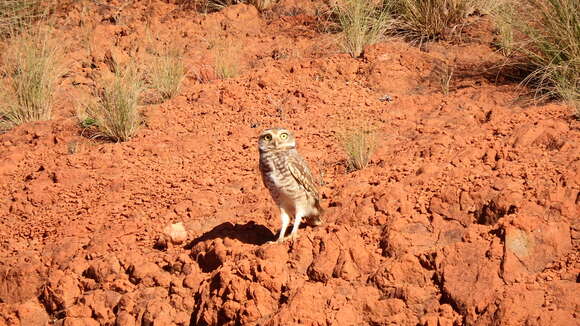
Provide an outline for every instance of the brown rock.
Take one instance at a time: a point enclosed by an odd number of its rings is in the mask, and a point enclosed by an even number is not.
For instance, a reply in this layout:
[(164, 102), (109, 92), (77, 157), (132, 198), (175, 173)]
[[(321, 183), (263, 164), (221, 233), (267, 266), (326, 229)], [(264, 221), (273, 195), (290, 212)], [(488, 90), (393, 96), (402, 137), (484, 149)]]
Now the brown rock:
[(167, 303), (159, 300), (153, 300), (148, 303), (144, 314), (143, 315), (141, 324), (144, 326), (169, 326), (173, 325), (173, 316), (175, 312), (173, 308)]
[(64, 326), (98, 326), (101, 324), (95, 320), (91, 318), (82, 318), (68, 317), (66, 318), (65, 318), (62, 324)]
[(118, 313), (115, 321), (115, 325), (118, 326), (135, 326), (136, 324), (135, 319), (131, 314), (126, 311), (122, 311)]
[[(443, 291), (455, 304), (458, 308), (467, 318), (468, 322), (474, 322), (477, 318), (477, 312), (482, 311), (493, 302), (502, 283), (499, 277), (499, 262), (487, 259), (486, 255), (489, 245), (486, 241), (481, 240), (473, 243), (459, 243), (445, 248), (439, 252), (436, 259), (437, 269), (437, 274), (443, 285)], [(472, 294), (477, 292), (477, 297)]]
[(44, 304), (48, 311), (55, 312), (65, 310), (74, 305), (81, 294), (81, 290), (80, 285), (76, 278), (70, 273), (66, 273), (60, 270), (55, 270), (49, 274), (48, 284), (42, 289), (41, 297)]
[(40, 288), (44, 282), (43, 278), (44, 270), (43, 266), (39, 263), (37, 259), (29, 257), (21, 257), (21, 259), (15, 262), (7, 260), (0, 262), (0, 301), (7, 303), (14, 303), (23, 302), (37, 296)]
[(502, 272), (504, 280), (512, 282), (542, 271), (545, 266), (567, 252), (571, 249), (571, 240), (569, 224), (556, 222), (546, 223), (538, 219), (533, 220), (526, 218), (528, 225), (534, 225), (531, 230), (526, 230), (511, 226), (507, 226), (505, 230), (505, 241), (504, 260)]
[(42, 326), (49, 325), (49, 317), (46, 311), (40, 303), (35, 300), (31, 300), (19, 305), (16, 311), (21, 325)]
[(327, 241), (317, 237), (314, 247), (314, 257), (312, 262), (308, 269), (307, 274), (310, 280), (326, 283), (332, 276), (340, 255), (340, 250), (337, 244), (333, 241)]

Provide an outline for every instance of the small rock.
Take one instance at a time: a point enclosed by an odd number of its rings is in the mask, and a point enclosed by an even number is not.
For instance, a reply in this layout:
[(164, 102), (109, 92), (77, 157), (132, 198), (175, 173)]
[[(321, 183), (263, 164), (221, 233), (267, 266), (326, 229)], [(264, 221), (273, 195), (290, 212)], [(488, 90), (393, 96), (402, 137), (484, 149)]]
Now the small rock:
[(118, 326), (134, 326), (135, 324), (135, 319), (130, 313), (126, 311), (121, 311), (117, 316), (115, 325)]
[(188, 236), (187, 231), (186, 231), (182, 222), (178, 222), (180, 223), (171, 224), (166, 226), (163, 231), (164, 235), (166, 235), (169, 240), (174, 244), (180, 244), (184, 242), (187, 238)]

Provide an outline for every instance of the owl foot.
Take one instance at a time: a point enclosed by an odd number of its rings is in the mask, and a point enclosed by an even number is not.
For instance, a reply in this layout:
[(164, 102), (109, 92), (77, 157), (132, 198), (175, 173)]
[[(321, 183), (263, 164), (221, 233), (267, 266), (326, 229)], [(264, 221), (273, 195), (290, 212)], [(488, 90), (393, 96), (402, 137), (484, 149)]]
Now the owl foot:
[(299, 236), (296, 232), (295, 234), (291, 234), (285, 237), (281, 237), (274, 241), (270, 241), (270, 243), (277, 243), (279, 244), (284, 242), (288, 240), (293, 242), (297, 240), (299, 237)]
[(285, 238), (288, 240), (293, 244), (298, 240), (299, 236), (297, 232), (296, 233), (292, 233), (287, 237)]

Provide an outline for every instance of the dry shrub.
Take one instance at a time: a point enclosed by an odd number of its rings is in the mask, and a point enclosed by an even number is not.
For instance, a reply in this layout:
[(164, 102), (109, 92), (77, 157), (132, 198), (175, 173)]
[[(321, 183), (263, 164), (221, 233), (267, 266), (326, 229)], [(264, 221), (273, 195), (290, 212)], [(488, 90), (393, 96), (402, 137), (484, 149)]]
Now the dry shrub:
[(375, 128), (368, 126), (356, 127), (344, 130), (338, 134), (338, 140), (347, 156), (347, 170), (352, 171), (361, 170), (367, 167), (373, 154), (377, 147), (377, 132)]
[(241, 3), (246, 3), (255, 6), (260, 12), (268, 10), (272, 8), (280, 0), (185, 0), (181, 2), (182, 6), (186, 8), (192, 8), (202, 12), (212, 12), (219, 11), (229, 6)]
[(390, 18), (385, 7), (382, 4), (371, 1), (363, 0), (343, 0), (336, 2), (333, 8), (333, 13), (342, 32), (341, 41), (343, 49), (353, 57), (359, 57), (366, 46), (376, 43), (382, 38), (389, 27)]
[(455, 72), (455, 67), (446, 62), (442, 61), (436, 64), (432, 72), (437, 80), (440, 86), (441, 90), (444, 95), (448, 95), (451, 90), (451, 83), (453, 76)]
[(0, 0), (0, 36), (4, 36), (16, 34), (36, 19), (44, 16), (45, 11), (43, 7), (43, 1), (37, 0)]
[(422, 41), (443, 38), (451, 33), (458, 27), (466, 23), (466, 18), (475, 11), (482, 12), (488, 12), (494, 9), (497, 5), (497, 0), (384, 0), (390, 4), (392, 14), (395, 19), (396, 32), (406, 36), (412, 39)]
[(124, 67), (115, 66), (115, 74), (110, 79), (102, 79), (100, 82), (103, 88), (96, 92), (96, 101), (85, 105), (80, 115), (81, 123), (85, 128), (97, 128), (92, 137), (106, 138), (116, 142), (126, 141), (134, 136), (141, 124), (142, 120), (138, 105), (139, 98), (142, 91), (142, 76), (135, 63), (131, 63)]
[(185, 76), (186, 69), (183, 60), (183, 51), (180, 47), (165, 46), (160, 52), (155, 55), (152, 61), (150, 71), (150, 79), (151, 87), (158, 92), (163, 100), (171, 98), (178, 94), (182, 82)]
[(202, 5), (205, 12), (208, 12), (219, 11), (229, 6), (244, 2), (242, 1), (244, 0), (205, 0), (207, 1), (202, 1), (203, 3)]
[(493, 20), (496, 28), (496, 32), (497, 36), (495, 37), (494, 44), (504, 56), (509, 56), (513, 53), (515, 46), (515, 31), (514, 26), (515, 8), (512, 3), (506, 0), (499, 0), (500, 2), (496, 9), (492, 11)]
[(258, 10), (258, 11), (262, 12), (267, 10), (272, 9), (273, 6), (278, 3), (279, 0), (247, 0), (248, 4), (255, 6)]
[(214, 57), (214, 70), (216, 75), (221, 79), (231, 78), (236, 76), (240, 73), (240, 68), (239, 64), (241, 55), (240, 45), (231, 39), (225, 38), (220, 38), (214, 42), (212, 46), (212, 50)]
[(53, 96), (59, 77), (63, 74), (61, 49), (49, 31), (38, 28), (34, 28), (28, 31), (12, 37), (3, 57), (4, 64), (1, 68), (3, 75), (8, 76), (2, 82), (0, 89), (0, 129), (6, 130), (13, 126), (32, 121), (47, 120), (51, 118), (53, 100)]
[(580, 100), (580, 0), (524, 0), (523, 7), (504, 12), (512, 13), (510, 17), (499, 16), (500, 23), (507, 24), (515, 31), (514, 35), (517, 39), (509, 41), (513, 53), (520, 66), (529, 72), (523, 83), (533, 86), (536, 90), (536, 97), (557, 97), (568, 101), (574, 106), (578, 107)]

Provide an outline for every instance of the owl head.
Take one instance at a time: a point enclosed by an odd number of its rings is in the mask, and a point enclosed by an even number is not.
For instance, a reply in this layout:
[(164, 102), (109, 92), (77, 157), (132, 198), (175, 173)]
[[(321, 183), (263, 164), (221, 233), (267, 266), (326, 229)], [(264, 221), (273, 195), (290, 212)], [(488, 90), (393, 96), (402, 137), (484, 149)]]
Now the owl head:
[(287, 150), (295, 148), (296, 146), (295, 138), (291, 131), (281, 128), (273, 128), (265, 130), (260, 134), (258, 143), (260, 152), (266, 152), (276, 150)]

